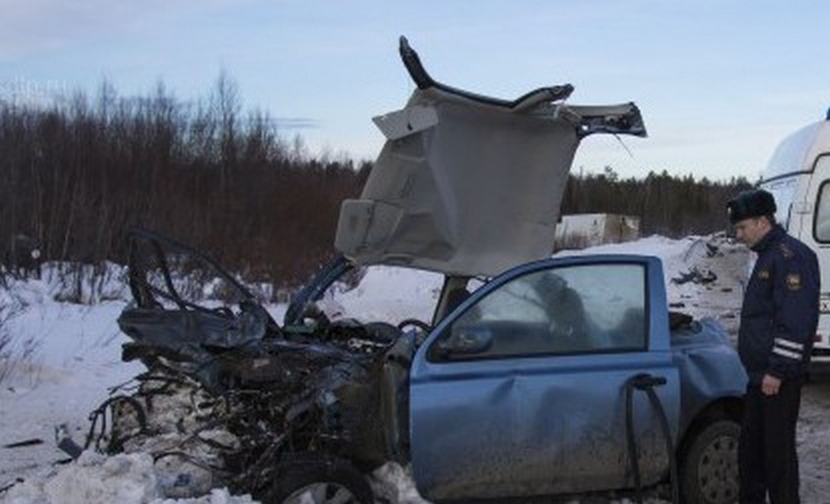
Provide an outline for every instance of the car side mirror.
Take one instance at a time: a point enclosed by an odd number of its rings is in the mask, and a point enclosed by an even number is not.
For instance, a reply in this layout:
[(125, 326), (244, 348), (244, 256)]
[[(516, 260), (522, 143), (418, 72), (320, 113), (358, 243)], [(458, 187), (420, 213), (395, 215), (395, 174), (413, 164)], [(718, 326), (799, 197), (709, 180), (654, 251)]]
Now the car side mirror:
[(441, 353), (445, 357), (475, 355), (486, 351), (491, 347), (493, 339), (492, 333), (488, 328), (469, 326), (457, 328), (453, 330), (449, 338), (438, 343), (438, 347)]

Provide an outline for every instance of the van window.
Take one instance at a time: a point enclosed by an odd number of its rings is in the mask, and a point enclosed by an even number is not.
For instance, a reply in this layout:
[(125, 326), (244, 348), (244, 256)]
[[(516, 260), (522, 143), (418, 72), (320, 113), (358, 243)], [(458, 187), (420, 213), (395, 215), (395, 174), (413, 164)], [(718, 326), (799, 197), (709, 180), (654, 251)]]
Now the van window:
[(813, 231), (815, 240), (820, 243), (826, 243), (830, 242), (830, 181), (824, 181), (820, 187), (817, 199), (814, 222), (814, 227)]
[(776, 203), (777, 209), (775, 216), (776, 221), (789, 231), (790, 220), (792, 209), (792, 203), (797, 185), (798, 181), (798, 176), (794, 176), (763, 183), (760, 187), (773, 194)]

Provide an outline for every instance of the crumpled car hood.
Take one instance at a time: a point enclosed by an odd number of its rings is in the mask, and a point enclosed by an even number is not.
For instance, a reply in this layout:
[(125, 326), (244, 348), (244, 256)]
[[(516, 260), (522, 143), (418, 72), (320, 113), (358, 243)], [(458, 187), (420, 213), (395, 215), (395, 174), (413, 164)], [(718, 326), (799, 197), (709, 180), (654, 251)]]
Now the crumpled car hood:
[(416, 54), (401, 37), (401, 56), (417, 86), (405, 108), (373, 119), (387, 139), (359, 199), (343, 202), (334, 246), (358, 265), (383, 264), (426, 269), (453, 275), (491, 276), (517, 264), (550, 256), (555, 228), (571, 162), (581, 139), (592, 133), (647, 135), (640, 113), (633, 103), (608, 106), (573, 106), (563, 103), (574, 87), (566, 85), (537, 89), (513, 101), (480, 96), (435, 82), (424, 70)]

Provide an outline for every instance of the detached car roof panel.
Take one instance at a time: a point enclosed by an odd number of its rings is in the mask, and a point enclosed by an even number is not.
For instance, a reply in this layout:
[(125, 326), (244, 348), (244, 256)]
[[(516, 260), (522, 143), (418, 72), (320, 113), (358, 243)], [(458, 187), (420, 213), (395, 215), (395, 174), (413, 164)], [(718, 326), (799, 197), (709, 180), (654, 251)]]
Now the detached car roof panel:
[(635, 104), (594, 107), (570, 107), (561, 102), (573, 88), (569, 85), (537, 89), (513, 101), (495, 99), (452, 88), (431, 80), (407, 42), (402, 38), (401, 55), (418, 87), (404, 109), (374, 119), (387, 139), (359, 199), (343, 202), (334, 246), (357, 264), (388, 264), (430, 270), (452, 275), (491, 276), (517, 264), (550, 256), (555, 226), (573, 157), (582, 137), (595, 133), (619, 133), (645, 136), (645, 127)]

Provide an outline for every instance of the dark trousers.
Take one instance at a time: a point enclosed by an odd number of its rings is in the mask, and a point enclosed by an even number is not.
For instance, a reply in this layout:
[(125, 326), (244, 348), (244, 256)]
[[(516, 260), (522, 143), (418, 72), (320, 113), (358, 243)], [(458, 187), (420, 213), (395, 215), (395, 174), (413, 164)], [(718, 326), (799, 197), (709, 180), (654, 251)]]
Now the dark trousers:
[(748, 385), (739, 448), (740, 504), (765, 504), (768, 492), (771, 504), (799, 504), (799, 472), (795, 436), (801, 396), (801, 381), (783, 381), (779, 393), (773, 396), (767, 396), (762, 393), (759, 385)]

